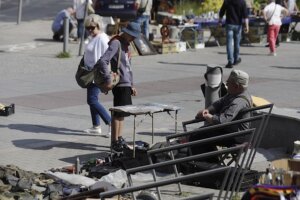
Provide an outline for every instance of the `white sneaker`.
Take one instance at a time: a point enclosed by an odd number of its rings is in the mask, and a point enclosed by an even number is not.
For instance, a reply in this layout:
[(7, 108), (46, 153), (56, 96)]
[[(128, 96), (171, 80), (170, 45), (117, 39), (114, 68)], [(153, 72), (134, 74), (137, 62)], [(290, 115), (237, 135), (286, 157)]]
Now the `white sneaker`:
[(83, 131), (86, 133), (91, 134), (92, 134), (100, 136), (107, 138), (109, 138), (111, 136), (111, 132), (110, 131), (107, 133), (102, 133), (101, 127), (98, 127), (94, 128), (96, 127), (92, 127)]
[(95, 134), (100, 135), (102, 132), (101, 127), (92, 127), (83, 131), (86, 133), (93, 134)]
[(276, 52), (271, 52), (270, 51), (269, 56), (277, 56)]
[(103, 137), (109, 138), (111, 136), (111, 132), (110, 131), (104, 135), (103, 133)]

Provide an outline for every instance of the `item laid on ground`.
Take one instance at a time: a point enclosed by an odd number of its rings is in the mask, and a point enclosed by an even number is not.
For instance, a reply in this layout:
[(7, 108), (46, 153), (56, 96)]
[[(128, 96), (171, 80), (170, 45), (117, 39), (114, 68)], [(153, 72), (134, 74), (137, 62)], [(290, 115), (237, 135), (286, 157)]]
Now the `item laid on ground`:
[(0, 104), (0, 116), (8, 116), (15, 113), (15, 104), (10, 104), (9, 106), (3, 105), (5, 104)]
[(296, 186), (281, 186), (263, 185), (256, 185), (252, 187), (243, 195), (242, 200), (248, 200), (252, 199), (261, 200), (272, 199), (276, 199), (280, 200), (281, 199), (290, 200), (295, 199), (299, 199), (300, 195), (300, 191), (298, 190)]

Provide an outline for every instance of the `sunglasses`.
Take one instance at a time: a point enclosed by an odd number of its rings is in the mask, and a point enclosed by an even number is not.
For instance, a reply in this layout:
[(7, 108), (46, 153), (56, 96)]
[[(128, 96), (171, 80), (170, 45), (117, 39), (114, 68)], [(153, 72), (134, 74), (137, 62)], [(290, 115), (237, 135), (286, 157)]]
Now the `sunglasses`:
[(87, 30), (92, 31), (97, 27), (95, 26), (90, 26), (86, 27)]

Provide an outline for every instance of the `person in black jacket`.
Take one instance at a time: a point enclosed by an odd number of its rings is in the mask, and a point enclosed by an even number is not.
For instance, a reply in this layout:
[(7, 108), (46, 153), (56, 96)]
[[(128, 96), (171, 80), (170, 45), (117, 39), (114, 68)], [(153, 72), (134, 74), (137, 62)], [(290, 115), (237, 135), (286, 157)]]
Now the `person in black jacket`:
[(224, 1), (219, 13), (219, 24), (222, 25), (222, 19), (225, 14), (226, 14), (226, 20), (225, 24), (226, 28), (226, 45), (228, 64), (224, 67), (228, 68), (232, 68), (234, 64), (235, 65), (239, 64), (241, 62), (241, 58), (239, 56), (239, 52), (241, 36), (242, 26), (243, 22), (245, 22), (245, 33), (248, 33), (249, 29), (248, 14), (246, 4), (244, 0), (224, 0)]

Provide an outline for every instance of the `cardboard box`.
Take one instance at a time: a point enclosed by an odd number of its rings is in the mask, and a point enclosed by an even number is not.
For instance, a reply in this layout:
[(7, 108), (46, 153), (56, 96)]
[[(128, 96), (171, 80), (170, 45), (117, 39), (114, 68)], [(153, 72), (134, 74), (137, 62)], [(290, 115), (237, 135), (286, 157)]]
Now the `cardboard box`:
[(164, 44), (160, 43), (152, 42), (153, 47), (157, 50), (157, 52), (162, 54), (173, 53), (178, 53), (177, 45), (175, 41), (175, 43), (162, 43)]
[(276, 169), (274, 173), (273, 171), (273, 184), (276, 184), (274, 183), (276, 176), (276, 170), (283, 170), (283, 185), (300, 185), (300, 160), (290, 159), (279, 159), (281, 160), (276, 160), (272, 162), (272, 166)]
[(282, 169), (288, 171), (292, 171), (299, 172), (300, 175), (300, 160), (290, 159), (279, 159), (281, 160), (276, 160), (272, 162), (272, 165), (276, 168), (278, 169)]

